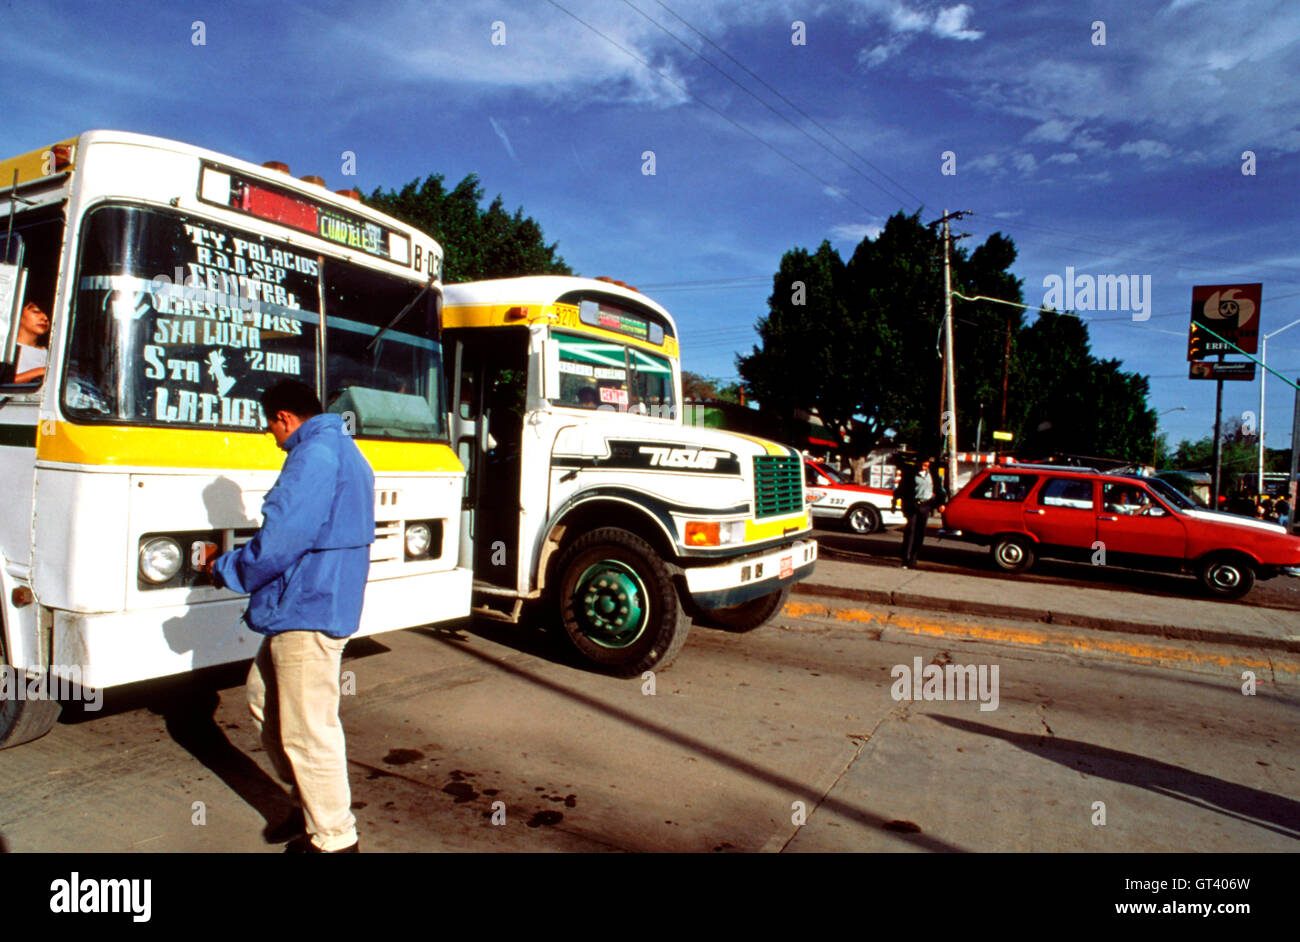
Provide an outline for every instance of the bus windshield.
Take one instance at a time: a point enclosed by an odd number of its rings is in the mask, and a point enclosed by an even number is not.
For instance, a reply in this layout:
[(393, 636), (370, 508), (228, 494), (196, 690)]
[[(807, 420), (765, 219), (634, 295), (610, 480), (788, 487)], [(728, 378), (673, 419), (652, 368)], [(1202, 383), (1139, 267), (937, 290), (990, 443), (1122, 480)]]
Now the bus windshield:
[(557, 333), (561, 379), (560, 396), (556, 404), (568, 407), (637, 414), (669, 419), (676, 417), (672, 363), (668, 358), (648, 353), (628, 344), (576, 334)]
[(414, 333), (388, 332), (372, 349), (369, 342), (420, 290), (421, 285), (299, 249), (284, 242), (182, 214), (130, 207), (102, 207), (89, 214), (84, 225), (63, 389), (64, 409), (74, 420), (254, 431), (265, 428), (259, 394), (280, 379), (293, 378), (325, 393), (325, 408), (342, 414), (356, 436), (425, 440), (445, 439), (441, 347), (435, 339), (433, 292), (422, 309), (410, 311), (401, 326)]

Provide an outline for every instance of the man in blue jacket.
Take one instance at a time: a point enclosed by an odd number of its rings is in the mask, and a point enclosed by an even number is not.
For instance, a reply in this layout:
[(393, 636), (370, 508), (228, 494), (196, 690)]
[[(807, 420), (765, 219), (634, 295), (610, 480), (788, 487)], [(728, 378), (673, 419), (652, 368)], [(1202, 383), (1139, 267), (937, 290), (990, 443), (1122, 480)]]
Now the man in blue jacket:
[(347, 772), (344, 734), (339, 718), (341, 656), (348, 637), (358, 630), (375, 529), (373, 473), (337, 414), (324, 414), (314, 390), (298, 381), (285, 380), (266, 390), (260, 398), (270, 431), (287, 456), (280, 475), (262, 503), (263, 526), (249, 542), (214, 561), (212, 568), (215, 583), (251, 596), (243, 621), (264, 637), (248, 677), (249, 706), (267, 754), (283, 781), (292, 786), (302, 808), (266, 836), (297, 837), (286, 850), (310, 852), (355, 852), (358, 847)]

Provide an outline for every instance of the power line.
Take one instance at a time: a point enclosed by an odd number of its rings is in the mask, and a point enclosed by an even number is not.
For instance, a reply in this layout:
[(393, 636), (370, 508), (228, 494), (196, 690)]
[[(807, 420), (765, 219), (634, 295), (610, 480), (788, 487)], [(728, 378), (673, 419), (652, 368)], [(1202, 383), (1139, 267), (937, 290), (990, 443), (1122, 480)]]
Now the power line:
[(695, 94), (682, 85), (651, 65), (621, 44), (564, 7), (555, 0), (546, 1), (651, 71), (665, 80), (727, 122), (763, 145), (824, 186), (833, 190), (842, 198), (858, 207), (870, 215), (878, 215), (875, 211), (856, 200), (830, 182), (825, 180), (809, 168), (770, 143), (748, 128)]
[[(630, 0), (623, 0), (624, 3), (639, 14), (760, 104), (766, 108), (832, 157), (891, 199), (898, 199), (898, 194), (891, 192), (828, 147), (824, 143), (813, 136), (718, 66), (711, 60), (693, 48), (674, 33), (633, 4)], [(662, 3), (658, 4), (716, 48), (721, 49), (672, 10)], [(790, 104), (789, 100), (781, 96), (783, 100)], [(728, 56), (735, 63), (734, 57)], [(775, 90), (763, 83), (770, 90)], [(871, 168), (880, 173), (878, 168)]]
[[(734, 56), (660, 0), (655, 0), (659, 5), (694, 33), (757, 81), (765, 88), (832, 139), (914, 201), (923, 204), (927, 202), (901, 184), (832, 132)], [(897, 194), (890, 194), (879, 184), (862, 174), (765, 102), (652, 18), (629, 2), (625, 3), (762, 104), (852, 169), (887, 195), (897, 198)], [(1126, 245), (1142, 247), (1142, 242), (1112, 238), (1108, 239), (1087, 235), (1079, 232), (1025, 222), (1017, 225), (1024, 228), (1078, 238), (1104, 246)], [(1177, 257), (1211, 259), (1230, 262), (1238, 266), (1259, 268), (1258, 263), (1250, 263), (1211, 253), (1176, 251), (1159, 256), (1153, 260), (1162, 261)], [(1300, 269), (1285, 266), (1269, 265), (1264, 270), (1288, 271), (1300, 273)], [(1060, 246), (1022, 238), (1018, 241), (1034, 244), (1044, 244), (1054, 248), (1077, 249), (1071, 246)], [(1124, 256), (1112, 253), (1113, 257), (1127, 261), (1152, 261), (1142, 257)], [(1281, 278), (1277, 279), (1294, 283), (1294, 279)]]

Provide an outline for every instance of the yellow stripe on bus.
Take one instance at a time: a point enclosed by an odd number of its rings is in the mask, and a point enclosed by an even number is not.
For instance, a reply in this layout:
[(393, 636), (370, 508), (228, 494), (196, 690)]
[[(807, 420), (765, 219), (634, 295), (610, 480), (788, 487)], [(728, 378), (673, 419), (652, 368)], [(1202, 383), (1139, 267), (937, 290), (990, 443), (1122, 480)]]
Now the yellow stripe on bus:
[(680, 351), (677, 339), (666, 335), (663, 344), (659, 345), (631, 336), (585, 324), (580, 321), (578, 307), (566, 304), (545, 305), (538, 303), (520, 303), (513, 304), (448, 305), (442, 312), (442, 325), (444, 329), (522, 326), (535, 323), (549, 323), (553, 326), (576, 331), (592, 336), (630, 344), (639, 348), (677, 359)]
[(734, 431), (729, 429), (724, 429), (725, 433), (751, 442), (765, 448), (769, 456), (788, 456), (790, 453), (790, 449), (783, 445), (758, 437)]
[(0, 189), (12, 187), (14, 179), (14, 171), (18, 170), (18, 183), (21, 184), (53, 175), (52, 160), (52, 152), (55, 147), (62, 146), (70, 147), (76, 144), (78, 138), (74, 137), (0, 162)]
[(780, 537), (793, 528), (797, 531), (802, 531), (810, 528), (810, 522), (807, 513), (799, 517), (792, 517), (788, 516), (761, 522), (746, 520), (745, 542), (751, 542), (776, 538)]
[[(241, 433), (227, 431), (120, 426), (97, 426), (45, 421), (38, 426), (36, 460), (58, 463), (104, 466), (230, 470), (280, 470), (285, 456), (269, 433)], [(465, 470), (449, 445), (439, 443), (380, 441), (360, 439), (356, 443), (375, 472), (424, 471), (456, 472)]]

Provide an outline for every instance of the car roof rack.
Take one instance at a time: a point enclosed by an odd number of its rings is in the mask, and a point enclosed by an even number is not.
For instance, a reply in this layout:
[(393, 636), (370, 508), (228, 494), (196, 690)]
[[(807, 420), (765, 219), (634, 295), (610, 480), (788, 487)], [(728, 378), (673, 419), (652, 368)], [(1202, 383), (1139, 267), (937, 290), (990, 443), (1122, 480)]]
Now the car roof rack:
[(994, 467), (1007, 470), (1023, 469), (1030, 470), (1042, 470), (1060, 472), (1089, 473), (1102, 473), (1094, 468), (1085, 466), (1039, 463), (1029, 463), (1016, 462), (1008, 464), (994, 466)]

